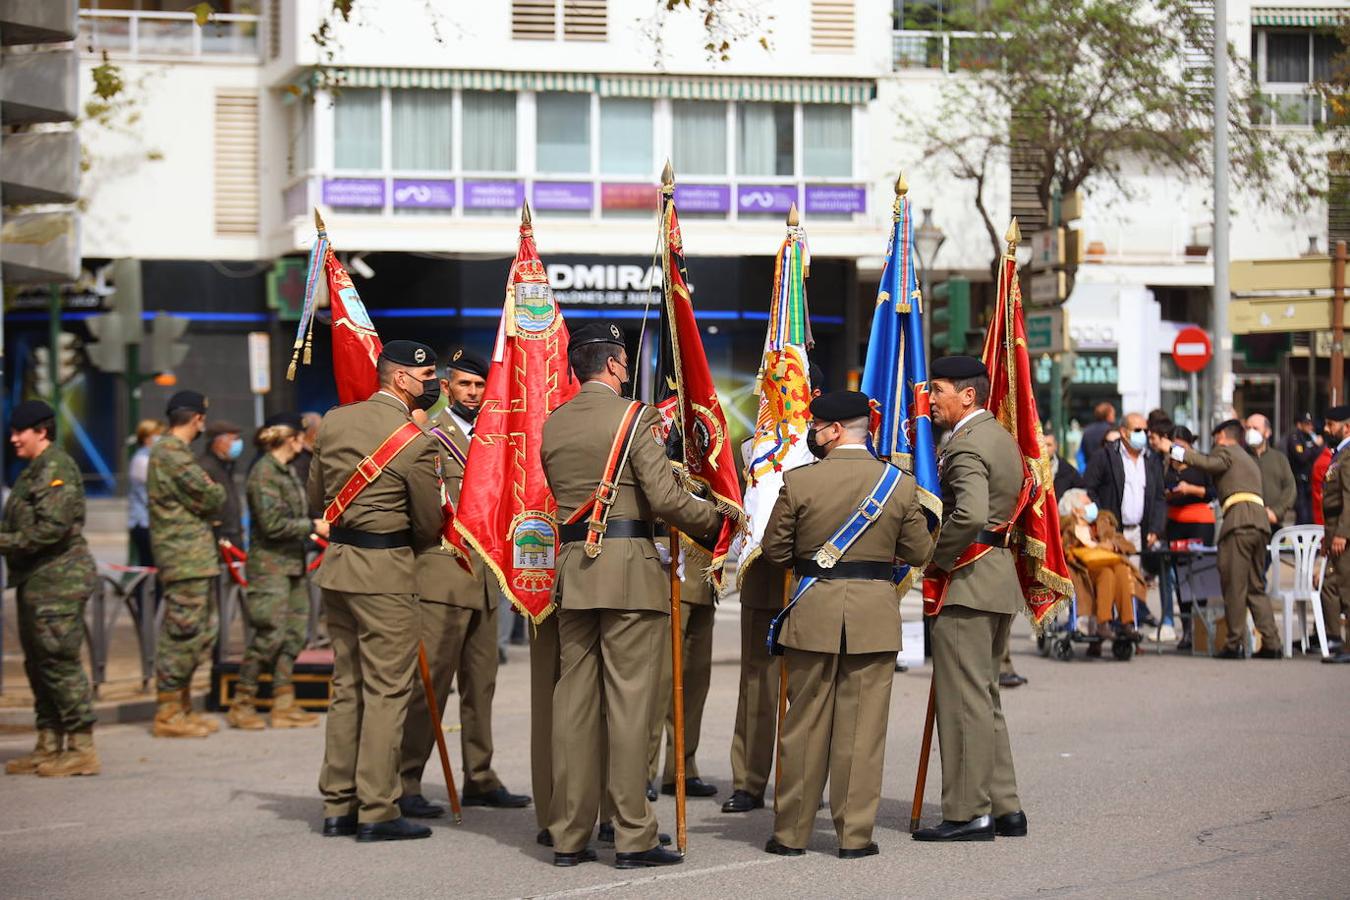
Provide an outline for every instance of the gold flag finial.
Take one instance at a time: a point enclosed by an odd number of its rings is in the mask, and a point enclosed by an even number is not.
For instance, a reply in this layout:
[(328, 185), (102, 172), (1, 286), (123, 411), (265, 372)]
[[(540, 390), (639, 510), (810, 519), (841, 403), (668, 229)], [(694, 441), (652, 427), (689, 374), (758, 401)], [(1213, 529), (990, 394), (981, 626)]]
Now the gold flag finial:
[(521, 216), (521, 225), (530, 225), (532, 222), (532, 217), (530, 208), (527, 200), (523, 201)]
[(314, 218), (316, 229), (321, 233), (326, 232), (326, 226), (318, 208), (314, 207)]
[(672, 165), (669, 159), (667, 159), (663, 168), (661, 177), (662, 187), (662, 192), (668, 196), (673, 194), (674, 184), (674, 173)]
[(787, 215), (786, 223), (788, 227), (797, 227), (800, 223), (800, 219), (798, 209), (795, 202), (792, 202)]
[(906, 196), (908, 189), (908, 184), (902, 172), (899, 174), (895, 183), (895, 192), (897, 196)]
[(1014, 216), (1005, 235), (1005, 239), (1008, 243), (1008, 253), (1014, 253), (1017, 245), (1021, 240), (1021, 234), (1017, 219)]

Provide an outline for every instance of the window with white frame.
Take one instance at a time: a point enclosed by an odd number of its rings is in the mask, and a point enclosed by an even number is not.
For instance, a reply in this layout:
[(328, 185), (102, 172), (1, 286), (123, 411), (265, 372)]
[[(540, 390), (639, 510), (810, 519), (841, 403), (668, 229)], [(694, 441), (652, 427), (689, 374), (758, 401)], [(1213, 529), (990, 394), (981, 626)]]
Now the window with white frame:
[(808, 104), (802, 106), (802, 118), (803, 174), (808, 177), (850, 177), (853, 171), (852, 110), (850, 106), (839, 104)]
[(737, 173), (741, 175), (762, 176), (792, 176), (794, 172), (794, 106), (788, 103), (742, 103), (737, 108)]
[(391, 90), (390, 142), (393, 167), (394, 171), (447, 172), (453, 168), (452, 155), (452, 92), (444, 90)]
[(728, 141), (727, 104), (723, 102), (688, 100), (676, 100), (671, 102), (672, 126), (672, 163), (676, 172), (684, 176), (727, 176)]
[(1332, 61), (1344, 48), (1335, 34), (1305, 29), (1258, 29), (1253, 32), (1253, 57), (1262, 93), (1268, 106), (1262, 113), (1266, 124), (1311, 126), (1324, 123), (1326, 114), (1322, 101), (1312, 87), (1317, 83), (1327, 80), (1331, 75)]
[(591, 94), (556, 92), (541, 92), (536, 95), (536, 167), (539, 172), (559, 174), (579, 174), (591, 172), (590, 135)]
[(465, 171), (474, 172), (509, 173), (517, 170), (517, 95), (513, 92), (467, 90), (462, 92), (462, 166)]
[(653, 159), (653, 102), (645, 99), (605, 98), (600, 100), (600, 173), (604, 175), (624, 175), (650, 177), (654, 170)]
[(382, 146), (382, 91), (378, 89), (344, 89), (334, 97), (334, 167), (340, 171), (365, 170), (379, 170), (383, 169)]

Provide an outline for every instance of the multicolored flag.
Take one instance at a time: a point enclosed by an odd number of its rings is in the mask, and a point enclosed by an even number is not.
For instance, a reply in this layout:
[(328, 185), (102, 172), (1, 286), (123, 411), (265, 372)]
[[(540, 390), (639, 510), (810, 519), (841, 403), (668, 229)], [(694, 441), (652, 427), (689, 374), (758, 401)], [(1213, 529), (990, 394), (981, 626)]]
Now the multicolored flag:
[(983, 351), (983, 361), (991, 377), (988, 408), (1013, 437), (1037, 486), (1034, 495), (1012, 526), (1013, 544), (1022, 547), (1016, 556), (1020, 584), (1030, 617), (1038, 631), (1073, 591), (1062, 546), (1049, 462), (1042, 455), (1040, 421), (1034, 393), (1015, 252), (1021, 234), (1015, 218), (1007, 234), (1008, 247), (1000, 262), (997, 299)]
[(737, 539), (734, 554), (738, 560), (737, 582), (743, 584), (746, 572), (760, 555), (760, 545), (770, 514), (783, 484), (785, 472), (814, 460), (807, 446), (811, 393), (807, 352), (812, 346), (805, 283), (811, 261), (804, 231), (798, 224), (795, 204), (789, 214), (787, 234), (777, 255), (769, 312), (769, 325), (756, 390), (760, 398), (755, 430), (751, 439), (746, 463), (744, 505), (747, 518)]
[(313, 324), (323, 297), (327, 297), (332, 326), (333, 369), (340, 403), (345, 404), (366, 399), (379, 389), (376, 362), (382, 350), (382, 343), (348, 274), (333, 252), (321, 215), (315, 210), (317, 237), (309, 255), (304, 301), (287, 376), (287, 380), (294, 380), (298, 362), (303, 348), (303, 362), (307, 365), (311, 363)]
[(860, 389), (872, 400), (874, 410), (872, 436), (874, 449), (879, 457), (913, 473), (917, 483), (917, 497), (926, 514), (931, 532), (939, 526), (942, 506), (932, 422), (930, 417), (926, 349), (923, 333), (923, 302), (915, 264), (912, 207), (906, 195), (908, 188), (902, 176), (897, 182), (893, 214), (893, 226), (879, 289)]
[(471, 546), (494, 573), (502, 590), (515, 607), (537, 624), (553, 611), (554, 566), (558, 547), (556, 505), (545, 478), (540, 455), (543, 423), (549, 414), (577, 394), (580, 385), (569, 377), (566, 351), (569, 335), (535, 246), (528, 206), (522, 212), (517, 254), (508, 275), (504, 306), (481, 407), (477, 415), (451, 540), (462, 552)]
[[(673, 173), (667, 163), (662, 190), (661, 246), (664, 298), (661, 328), (662, 342), (657, 384), (658, 405), (668, 433), (673, 429), (679, 441), (679, 472), (689, 489), (715, 502), (726, 518), (711, 554), (708, 572), (714, 586), (721, 590), (723, 568), (743, 516), (742, 497), (726, 421), (706, 357), (692, 305), (685, 267), (681, 233), (675, 206)], [(686, 541), (687, 552), (698, 546)]]

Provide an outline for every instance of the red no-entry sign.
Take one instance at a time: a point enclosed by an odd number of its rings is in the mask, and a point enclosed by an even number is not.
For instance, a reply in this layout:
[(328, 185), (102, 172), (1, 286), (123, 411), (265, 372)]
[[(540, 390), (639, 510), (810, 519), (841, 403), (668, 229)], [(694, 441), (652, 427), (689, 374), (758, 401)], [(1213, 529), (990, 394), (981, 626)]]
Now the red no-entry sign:
[(1172, 354), (1176, 365), (1184, 372), (1192, 373), (1202, 371), (1212, 358), (1213, 350), (1210, 339), (1205, 331), (1192, 326), (1184, 328), (1177, 334), (1173, 345)]

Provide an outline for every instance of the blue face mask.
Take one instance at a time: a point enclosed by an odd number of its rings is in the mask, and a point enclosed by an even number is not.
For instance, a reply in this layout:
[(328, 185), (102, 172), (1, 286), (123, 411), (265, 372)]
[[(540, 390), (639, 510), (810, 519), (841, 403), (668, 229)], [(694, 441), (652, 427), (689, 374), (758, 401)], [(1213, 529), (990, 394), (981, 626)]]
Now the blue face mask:
[(1142, 431), (1131, 432), (1129, 439), (1130, 444), (1135, 450), (1140, 451), (1144, 450), (1147, 445), (1147, 433)]
[(1091, 502), (1084, 508), (1083, 515), (1085, 521), (1089, 524), (1093, 524), (1097, 520), (1099, 511), (1096, 503)]
[(237, 459), (242, 455), (243, 449), (243, 443), (242, 438), (236, 437), (229, 446), (227, 453), (229, 459)]

